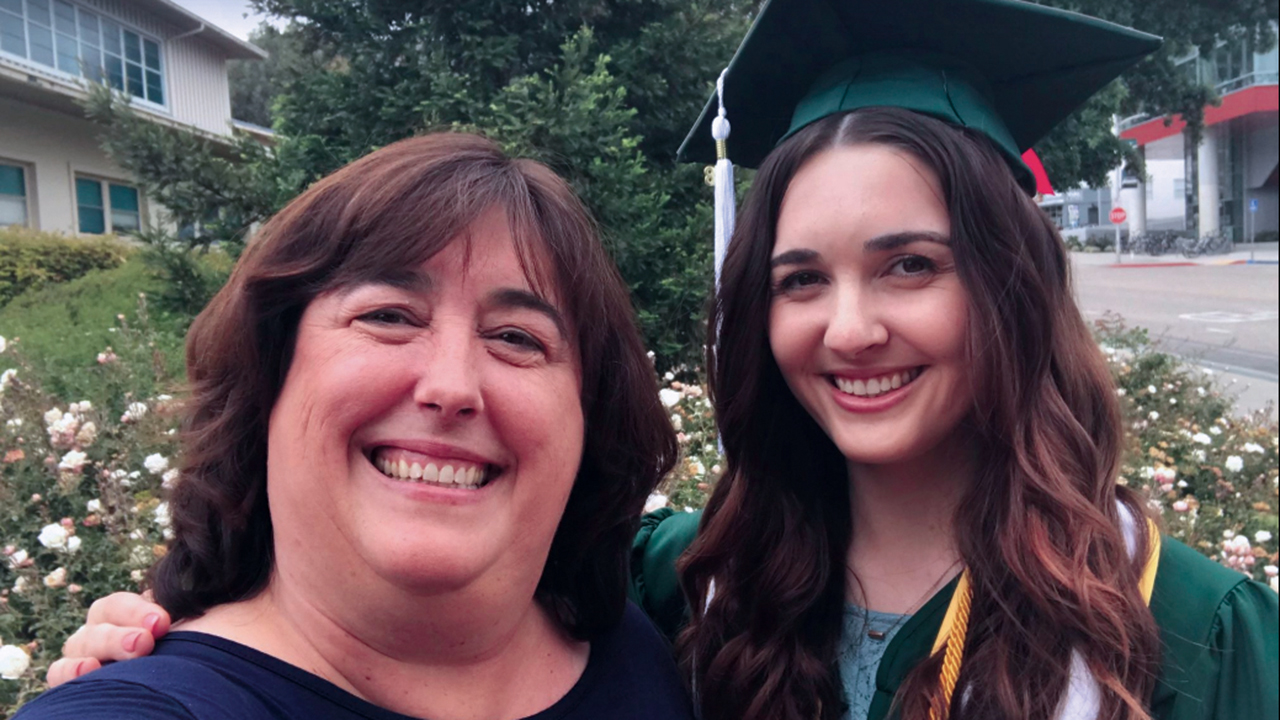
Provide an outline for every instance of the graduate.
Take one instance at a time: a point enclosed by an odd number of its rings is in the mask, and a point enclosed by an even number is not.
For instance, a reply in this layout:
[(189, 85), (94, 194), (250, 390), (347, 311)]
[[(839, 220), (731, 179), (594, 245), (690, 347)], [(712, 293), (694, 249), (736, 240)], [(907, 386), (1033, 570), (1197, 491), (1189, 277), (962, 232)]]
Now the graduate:
[[(717, 233), (728, 244), (710, 322), (709, 380), (728, 466), (699, 522), (668, 512), (648, 519), (636, 554), (645, 608), (673, 634), (704, 720), (1054, 719), (1269, 720), (1277, 717), (1277, 595), (1159, 533), (1141, 497), (1116, 483), (1124, 430), (1110, 375), (1072, 296), (1067, 253), (1055, 227), (1030, 198), (1036, 183), (1020, 156), (1096, 91), (1161, 44), (1158, 38), (1077, 14), (1012, 0), (772, 0), (761, 12), (680, 151), (685, 160), (717, 163), (722, 226), (733, 220), (728, 162), (758, 169), (734, 230)], [(679, 553), (680, 576), (662, 575)]]
[[(703, 720), (1199, 720), (1273, 720), (1280, 714), (1277, 595), (1160, 533), (1142, 497), (1117, 483), (1124, 431), (1110, 375), (1072, 296), (1067, 253), (1053, 224), (1030, 199), (1035, 181), (1019, 156), (1099, 89), (1160, 45), (1158, 38), (1080, 15), (1013, 0), (773, 0), (765, 4), (680, 152), (683, 159), (716, 164), (719, 278), (710, 320), (708, 371), (727, 463), (704, 514), (661, 511), (645, 518), (632, 555), (632, 597), (674, 641)], [(135, 597), (101, 600), (68, 654), (121, 658), (120, 639), (163, 614)], [(759, 169), (733, 228), (732, 164)], [(86, 667), (68, 657), (50, 678), (66, 679)]]

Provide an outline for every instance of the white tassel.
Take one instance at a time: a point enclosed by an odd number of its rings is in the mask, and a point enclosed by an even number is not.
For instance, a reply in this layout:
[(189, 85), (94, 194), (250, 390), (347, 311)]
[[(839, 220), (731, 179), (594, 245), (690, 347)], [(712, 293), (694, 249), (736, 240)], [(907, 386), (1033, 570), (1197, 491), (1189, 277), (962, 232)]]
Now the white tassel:
[(716, 144), (717, 161), (714, 168), (715, 228), (714, 261), (716, 284), (718, 288), (725, 253), (735, 227), (735, 192), (732, 163), (727, 156), (727, 140), (730, 134), (730, 124), (726, 117), (723, 96), (723, 85), (727, 68), (721, 74), (717, 82), (718, 114), (712, 124), (712, 134)]

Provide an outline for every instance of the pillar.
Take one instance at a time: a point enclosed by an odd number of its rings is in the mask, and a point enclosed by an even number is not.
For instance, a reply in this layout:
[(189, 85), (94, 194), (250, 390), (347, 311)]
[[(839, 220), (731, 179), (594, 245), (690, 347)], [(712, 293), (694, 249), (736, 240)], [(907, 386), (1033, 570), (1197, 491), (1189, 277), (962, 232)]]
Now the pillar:
[(1198, 166), (1198, 185), (1199, 225), (1198, 230), (1201, 237), (1217, 233), (1220, 228), (1219, 220), (1220, 204), (1218, 161), (1218, 135), (1216, 127), (1205, 127), (1202, 140), (1198, 148), (1197, 162)]

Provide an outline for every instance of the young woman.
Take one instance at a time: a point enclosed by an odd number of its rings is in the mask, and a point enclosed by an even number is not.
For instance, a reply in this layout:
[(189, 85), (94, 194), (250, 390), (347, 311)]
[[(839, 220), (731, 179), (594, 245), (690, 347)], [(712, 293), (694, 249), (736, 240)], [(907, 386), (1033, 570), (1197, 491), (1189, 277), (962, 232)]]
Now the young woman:
[[(1019, 152), (1126, 65), (1154, 47), (1153, 39), (1089, 19), (1017, 2), (904, 0), (882, 4), (776, 0), (766, 5), (724, 78), (724, 99), (732, 111), (734, 159), (760, 167), (726, 257), (711, 321), (710, 375), (728, 466), (703, 516), (666, 512), (647, 517), (632, 559), (634, 595), (677, 643), (704, 720), (921, 720), (944, 717), (988, 720), (1274, 718), (1277, 713), (1277, 605), (1274, 593), (1152, 532), (1141, 499), (1115, 483), (1123, 430), (1109, 375), (1072, 298), (1067, 255), (1052, 224), (1029, 198)], [(100, 619), (135, 625), (146, 605), (105, 603)], [(84, 635), (108, 643), (127, 631), (107, 625)], [(709, 144), (713, 106), (690, 138)]]

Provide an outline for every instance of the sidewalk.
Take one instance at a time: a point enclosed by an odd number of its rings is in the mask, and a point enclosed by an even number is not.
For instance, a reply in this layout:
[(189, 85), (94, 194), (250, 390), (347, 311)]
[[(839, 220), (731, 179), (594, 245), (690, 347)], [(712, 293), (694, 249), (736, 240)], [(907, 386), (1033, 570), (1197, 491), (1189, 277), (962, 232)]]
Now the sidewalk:
[(1208, 255), (1195, 258), (1187, 258), (1176, 252), (1160, 256), (1122, 254), (1118, 263), (1114, 251), (1091, 253), (1072, 251), (1071, 256), (1072, 264), (1083, 265), (1132, 268), (1169, 267), (1181, 267), (1203, 265), (1241, 265), (1254, 264), (1275, 265), (1280, 264), (1280, 247), (1273, 243), (1266, 243), (1252, 248), (1247, 244), (1238, 244), (1232, 253), (1221, 255)]

